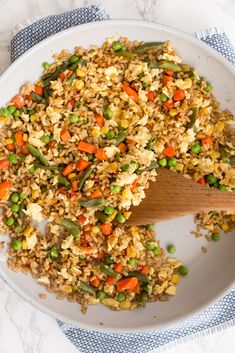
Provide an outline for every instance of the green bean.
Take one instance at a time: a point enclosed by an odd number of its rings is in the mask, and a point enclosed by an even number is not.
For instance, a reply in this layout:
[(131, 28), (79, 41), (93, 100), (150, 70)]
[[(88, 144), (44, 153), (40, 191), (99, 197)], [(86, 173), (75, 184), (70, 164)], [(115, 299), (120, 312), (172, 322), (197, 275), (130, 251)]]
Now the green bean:
[(129, 51), (119, 51), (114, 53), (116, 54), (114, 55), (118, 56), (122, 56), (129, 60), (132, 60), (135, 56), (135, 54)]
[(230, 158), (231, 156), (229, 152), (227, 152), (224, 145), (219, 145), (219, 149), (220, 157), (222, 160), (222, 161), (226, 163), (230, 163)]
[(48, 102), (49, 98), (50, 95), (51, 97), (51, 91), (48, 86), (47, 86), (43, 88), (43, 92), (46, 102)]
[(75, 72), (71, 72), (73, 73), (67, 78), (65, 82), (67, 83), (71, 83), (77, 76)]
[(150, 165), (150, 166), (143, 170), (146, 171), (150, 171), (157, 168), (158, 166), (158, 162), (157, 161), (153, 161)]
[(230, 158), (230, 162), (229, 162), (231, 166), (235, 166), (235, 156), (231, 156)]
[(38, 168), (46, 170), (57, 171), (55, 170), (62, 171), (64, 168), (61, 166), (46, 166), (38, 163), (34, 163), (34, 165)]
[(92, 168), (93, 167), (89, 166), (88, 167), (83, 173), (79, 180), (79, 183), (78, 190), (81, 191), (83, 187), (85, 182), (90, 176), (92, 172)]
[(80, 289), (94, 296), (96, 296), (96, 292), (94, 288), (91, 286), (83, 282), (80, 282), (79, 287)]
[(193, 107), (192, 109), (192, 113), (189, 117), (190, 121), (188, 122), (187, 122), (186, 126), (186, 130), (187, 130), (193, 127), (195, 123), (198, 116), (198, 107)]
[(116, 210), (110, 215), (106, 215), (104, 212), (96, 210), (98, 211), (95, 212), (95, 216), (103, 223), (108, 223), (112, 222), (115, 218), (117, 214), (117, 210)]
[(151, 150), (153, 149), (156, 142), (156, 137), (151, 137), (146, 146), (146, 149)]
[(94, 208), (99, 206), (105, 203), (105, 200), (102, 198), (95, 198), (97, 199), (93, 199), (86, 201), (79, 201), (79, 205), (83, 207), (90, 208)]
[(58, 175), (58, 184), (60, 184), (66, 187), (67, 188), (71, 188), (70, 182), (69, 182), (67, 178), (61, 175)]
[(126, 140), (127, 134), (126, 132), (123, 132), (119, 134), (116, 136), (116, 139), (115, 146), (119, 146), (118, 145)]
[(171, 63), (173, 62), (161, 61), (158, 66), (161, 69), (166, 70), (170, 70), (174, 72), (181, 72), (182, 70), (181, 66), (177, 64)]
[(29, 151), (32, 155), (40, 160), (41, 164), (45, 166), (49, 166), (49, 163), (42, 153), (36, 148), (33, 146), (29, 144), (26, 145), (26, 146)]
[(146, 53), (151, 50), (161, 48), (163, 44), (163, 42), (149, 42), (144, 44), (143, 44), (135, 48), (134, 47), (133, 53), (137, 54), (138, 55), (142, 55)]
[(32, 101), (33, 101), (39, 104), (46, 104), (46, 99), (40, 95), (34, 92), (32, 92), (31, 95)]
[(136, 300), (138, 304), (138, 305), (143, 306), (144, 306), (147, 300), (148, 300), (148, 296), (147, 293), (143, 292), (142, 293), (136, 296)]
[(70, 64), (71, 63), (67, 62), (68, 61), (64, 62), (58, 67), (57, 68), (54, 72), (49, 74), (50, 75), (43, 76), (43, 86), (45, 87), (50, 85), (51, 81), (57, 80), (61, 72), (65, 71)]
[(80, 237), (81, 229), (81, 227), (77, 224), (72, 221), (72, 220), (65, 218), (61, 221), (61, 223), (68, 232), (75, 237), (78, 238)]
[(147, 276), (135, 271), (132, 271), (128, 273), (128, 277), (135, 277), (139, 280), (144, 283), (148, 283), (149, 281), (148, 277)]
[(114, 278), (118, 278), (119, 277), (119, 273), (116, 272), (109, 267), (104, 264), (101, 264), (100, 267), (101, 272), (102, 272), (109, 276)]

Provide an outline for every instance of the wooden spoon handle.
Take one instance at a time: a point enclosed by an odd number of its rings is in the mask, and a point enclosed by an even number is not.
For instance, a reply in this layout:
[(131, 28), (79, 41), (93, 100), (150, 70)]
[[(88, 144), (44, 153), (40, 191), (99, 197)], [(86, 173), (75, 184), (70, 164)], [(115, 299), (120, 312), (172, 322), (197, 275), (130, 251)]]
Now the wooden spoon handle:
[(146, 190), (146, 197), (139, 206), (131, 208), (132, 214), (128, 220), (128, 224), (133, 224), (137, 225), (154, 223), (160, 221), (205, 211), (218, 210), (235, 210), (235, 193), (211, 189), (208, 187), (199, 185), (191, 180), (187, 179), (176, 173), (159, 167), (156, 182), (151, 182), (148, 190)]

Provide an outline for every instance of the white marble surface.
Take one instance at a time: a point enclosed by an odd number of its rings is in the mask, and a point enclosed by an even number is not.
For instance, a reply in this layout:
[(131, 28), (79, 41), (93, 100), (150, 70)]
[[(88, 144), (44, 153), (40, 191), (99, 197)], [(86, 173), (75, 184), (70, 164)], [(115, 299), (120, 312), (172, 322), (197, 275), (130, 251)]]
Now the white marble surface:
[[(106, 7), (112, 18), (127, 18), (140, 19), (167, 24), (191, 32), (215, 25), (225, 27), (235, 46), (235, 31), (233, 31), (235, 20), (235, 0), (229, 0), (151, 0), (46, 0), (0, 0), (0, 73), (9, 65), (9, 40), (14, 26), (27, 18), (62, 12), (82, 5), (101, 4)], [(55, 320), (35, 309), (20, 298), (0, 279), (0, 353), (46, 353), (50, 352), (69, 353), (78, 352), (63, 335), (60, 331)], [(209, 336), (196, 338), (191, 342), (182, 344), (166, 351), (169, 353), (222, 353), (235, 353), (234, 343), (235, 327)]]

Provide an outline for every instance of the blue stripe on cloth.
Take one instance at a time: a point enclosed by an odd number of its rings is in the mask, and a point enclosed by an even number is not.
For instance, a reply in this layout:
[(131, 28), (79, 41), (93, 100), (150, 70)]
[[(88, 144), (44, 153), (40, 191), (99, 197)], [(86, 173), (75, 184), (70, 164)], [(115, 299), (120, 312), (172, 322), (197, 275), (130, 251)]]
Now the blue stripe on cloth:
[[(121, 334), (103, 333), (81, 329), (65, 323), (58, 321), (59, 326), (68, 339), (83, 353), (145, 353), (151, 350), (156, 349), (160, 351), (181, 342), (186, 341), (200, 335), (208, 334), (235, 324), (235, 288), (221, 300), (201, 313), (185, 321), (173, 326), (156, 330), (151, 332), (147, 332), (128, 334)], [(89, 22), (108, 19), (109, 17), (105, 10), (98, 6), (90, 6), (90, 7), (73, 10), (60, 15), (49, 16), (38, 21), (18, 32), (11, 42), (11, 59), (13, 61), (34, 45), (53, 34), (70, 27)], [(216, 29), (210, 29), (199, 33), (193, 33), (196, 37), (201, 39), (223, 55), (232, 63), (235, 64), (235, 51), (230, 41), (225, 33)]]

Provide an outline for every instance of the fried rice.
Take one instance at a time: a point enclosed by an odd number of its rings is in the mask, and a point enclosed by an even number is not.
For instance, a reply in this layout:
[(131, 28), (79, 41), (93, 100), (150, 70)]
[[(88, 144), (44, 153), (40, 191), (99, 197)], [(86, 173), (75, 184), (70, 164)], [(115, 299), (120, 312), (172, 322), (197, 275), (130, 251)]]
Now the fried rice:
[[(146, 301), (165, 300), (176, 293), (176, 285), (180, 279), (179, 274), (186, 275), (188, 270), (179, 260), (169, 257), (161, 247), (150, 225), (139, 227), (125, 225), (132, 205), (137, 206), (145, 196), (149, 181), (157, 178), (157, 166), (169, 168), (205, 186), (230, 191), (235, 191), (234, 156), (235, 152), (231, 137), (232, 114), (226, 110), (221, 110), (212, 92), (213, 87), (192, 67), (183, 63), (169, 42), (159, 43), (141, 43), (120, 37), (120, 41), (109, 39), (100, 47), (93, 46), (89, 50), (78, 46), (73, 53), (65, 50), (55, 55), (53, 64), (43, 63), (44, 71), (41, 78), (34, 83), (26, 83), (20, 91), (1, 111), (0, 167), (1, 231), (11, 237), (8, 252), (8, 267), (14, 271), (29, 273), (50, 292), (56, 293), (59, 299), (65, 298), (80, 303), (84, 312), (89, 304), (101, 303), (115, 309), (131, 309), (145, 305)], [(208, 230), (207, 235), (208, 240), (218, 240), (220, 230), (228, 231), (234, 226), (235, 216), (224, 212), (219, 213), (213, 211), (208, 214), (196, 215), (197, 235), (202, 227)], [(39, 232), (38, 223), (46, 222), (45, 232)]]

